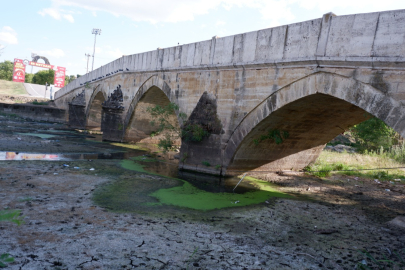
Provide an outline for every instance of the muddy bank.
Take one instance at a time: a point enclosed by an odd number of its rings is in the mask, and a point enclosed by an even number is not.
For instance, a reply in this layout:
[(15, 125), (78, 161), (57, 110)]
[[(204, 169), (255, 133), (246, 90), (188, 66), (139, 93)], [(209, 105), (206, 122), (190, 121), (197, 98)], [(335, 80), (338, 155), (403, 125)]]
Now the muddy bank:
[[(156, 191), (181, 185), (181, 181), (123, 168), (120, 160), (100, 160), (55, 161), (0, 161), (0, 209), (21, 209), (25, 224), (20, 226), (7, 222), (0, 223), (0, 253), (8, 253), (16, 259), (6, 269), (352, 269), (364, 259), (371, 264), (359, 251), (366, 250), (377, 258), (387, 257), (395, 261), (394, 251), (399, 252), (405, 248), (405, 231), (389, 226), (386, 222), (398, 215), (405, 215), (404, 182), (378, 184), (372, 180), (341, 176), (323, 180), (300, 174), (266, 175), (267, 180), (276, 183), (279, 191), (291, 194), (292, 199), (270, 197), (264, 202), (254, 205), (206, 211), (201, 211), (159, 203), (158, 199), (148, 195)], [(14, 134), (14, 129), (32, 127), (39, 123), (11, 124), (5, 120), (8, 124), (3, 125), (0, 140), (0, 149), (15, 151), (29, 150), (34, 152), (71, 151), (83, 152), (89, 147), (95, 151), (112, 151), (109, 144), (86, 142), (82, 146), (79, 138), (54, 140)], [(130, 194), (135, 198), (130, 205), (112, 210), (94, 201), (96, 194), (111, 187), (115, 183), (123, 182), (126, 186), (111, 190), (111, 200), (119, 200)]]

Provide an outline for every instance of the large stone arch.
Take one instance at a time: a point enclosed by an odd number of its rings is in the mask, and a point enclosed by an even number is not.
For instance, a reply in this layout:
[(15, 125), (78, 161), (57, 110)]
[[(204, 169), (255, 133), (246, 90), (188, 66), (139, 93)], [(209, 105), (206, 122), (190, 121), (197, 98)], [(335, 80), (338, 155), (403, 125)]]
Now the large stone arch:
[[(171, 89), (167, 83), (156, 75), (154, 75), (147, 79), (138, 90), (131, 102), (128, 108), (124, 121), (124, 132), (123, 140), (127, 142), (137, 142), (150, 137), (151, 133), (157, 130), (157, 128), (150, 125), (151, 117), (146, 111), (147, 107), (151, 107), (157, 105), (165, 106), (171, 102), (176, 102), (175, 96), (171, 94)], [(173, 124), (180, 126), (182, 124), (177, 111), (172, 120)], [(157, 139), (157, 138), (150, 140), (147, 140), (151, 142)]]
[(87, 105), (85, 114), (86, 120), (86, 128), (91, 129), (101, 130), (102, 110), (102, 104), (106, 99), (107, 101), (107, 96), (100, 86), (100, 84), (98, 84), (94, 89), (92, 94), (89, 100)]
[[(283, 87), (266, 98), (247, 115), (235, 129), (228, 140), (223, 153), (223, 167), (227, 168), (228, 172), (241, 170), (264, 169), (294, 169), (301, 168), (317, 158), (325, 143), (351, 126), (367, 119), (366, 112), (377, 117), (393, 128), (403, 136), (405, 135), (405, 111), (401, 108), (401, 104), (381, 91), (365, 83), (360, 82), (354, 79), (330, 73), (319, 72), (308, 76)], [(253, 141), (270, 130), (278, 130), (290, 132), (289, 137), (282, 143), (277, 145), (272, 139), (262, 141), (258, 144)]]

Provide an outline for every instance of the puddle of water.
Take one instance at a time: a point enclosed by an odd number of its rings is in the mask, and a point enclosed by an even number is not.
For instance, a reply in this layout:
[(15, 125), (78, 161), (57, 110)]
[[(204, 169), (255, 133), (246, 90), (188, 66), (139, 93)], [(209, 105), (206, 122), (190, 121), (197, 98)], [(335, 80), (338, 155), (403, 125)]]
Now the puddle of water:
[[(132, 211), (139, 208), (151, 210), (150, 207), (162, 209), (169, 207), (194, 210), (207, 211), (218, 209), (260, 204), (273, 197), (292, 198), (292, 196), (276, 190), (270, 183), (249, 177), (245, 178), (236, 189), (234, 194), (232, 191), (240, 179), (236, 177), (228, 178), (220, 178), (213, 176), (182, 171), (178, 172), (178, 165), (176, 161), (167, 162), (153, 158), (148, 155), (147, 148), (141, 145), (101, 142), (107, 145), (126, 148), (127, 152), (69, 154), (65, 153), (55, 154), (41, 153), (0, 152), (0, 160), (32, 160), (63, 161), (97, 159), (121, 159), (120, 165), (125, 169), (141, 172), (147, 174), (141, 176), (135, 175), (129, 179), (121, 179), (107, 185), (94, 193), (94, 201), (106, 208), (117, 211)], [(93, 141), (101, 141), (102, 135), (89, 135), (71, 131), (51, 129), (17, 134), (35, 136), (45, 139), (61, 136), (68, 138), (78, 138)], [(157, 177), (152, 174), (164, 176), (167, 178)]]
[[(233, 207), (238, 207), (262, 203), (273, 197), (284, 198), (293, 198), (293, 196), (277, 191), (270, 183), (256, 179), (252, 177), (246, 177), (240, 185), (236, 188), (234, 194), (232, 191), (240, 179), (235, 177), (229, 178), (217, 178), (212, 176), (204, 175), (207, 181), (203, 181), (200, 174), (193, 174), (193, 180), (189, 181), (192, 173), (180, 174), (188, 180), (177, 179), (177, 185), (172, 187), (162, 187), (151, 192), (148, 195), (157, 199), (157, 202), (142, 202), (148, 206), (156, 206), (167, 205), (205, 211)], [(144, 157), (136, 157), (131, 160), (124, 160), (119, 163), (123, 168), (140, 172), (151, 172), (145, 168), (148, 163), (156, 163), (155, 159)], [(149, 165), (149, 169), (155, 167)]]
[(43, 139), (47, 139), (52, 138), (58, 136), (58, 135), (45, 134), (39, 133), (16, 133), (14, 134), (20, 135), (33, 136), (38, 137)]
[(13, 152), (0, 151), (0, 160), (34, 160), (57, 161), (63, 161), (82, 160), (105, 159), (126, 159), (145, 153), (142, 151), (119, 152), (105, 153), (92, 153), (70, 154), (59, 154), (37, 153)]

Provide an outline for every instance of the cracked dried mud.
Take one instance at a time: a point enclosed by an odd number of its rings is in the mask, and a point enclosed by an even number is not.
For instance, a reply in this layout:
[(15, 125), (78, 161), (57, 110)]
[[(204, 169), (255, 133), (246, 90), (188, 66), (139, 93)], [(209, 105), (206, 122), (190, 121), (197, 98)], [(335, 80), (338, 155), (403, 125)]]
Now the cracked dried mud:
[[(336, 176), (323, 180), (297, 173), (266, 175), (267, 180), (276, 184), (278, 190), (298, 197), (293, 199), (271, 197), (265, 202), (254, 205), (205, 211), (201, 211), (167, 205), (143, 204), (158, 199), (148, 196), (152, 191), (182, 184), (177, 180), (125, 169), (119, 165), (119, 160), (109, 159), (99, 159), (91, 161), (85, 160), (66, 161), (0, 160), (0, 209), (21, 209), (24, 222), (21, 226), (8, 222), (0, 222), (0, 254), (9, 253), (16, 260), (5, 269), (339, 269), (354, 269), (357, 263), (366, 258), (358, 251), (367, 250), (377, 258), (390, 253), (386, 250), (401, 252), (405, 247), (405, 235), (403, 229), (391, 226), (386, 223), (399, 215), (405, 215), (404, 192), (404, 182), (376, 184), (373, 180), (357, 178), (350, 176)], [(48, 129), (56, 126), (1, 117), (0, 122), (0, 151), (18, 151), (50, 153), (75, 153), (117, 151), (118, 147), (100, 143), (82, 142), (61, 136), (56, 140), (15, 134), (16, 130), (31, 127)], [(112, 211), (94, 202), (96, 193), (114, 183), (131, 180), (135, 182), (129, 187), (137, 197), (131, 208)]]

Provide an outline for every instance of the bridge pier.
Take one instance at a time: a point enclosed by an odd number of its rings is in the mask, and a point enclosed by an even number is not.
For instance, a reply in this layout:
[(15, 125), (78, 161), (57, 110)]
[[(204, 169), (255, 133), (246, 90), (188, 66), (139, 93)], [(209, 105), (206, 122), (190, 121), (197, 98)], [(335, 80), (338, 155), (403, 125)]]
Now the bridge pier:
[(86, 107), (85, 96), (85, 92), (84, 90), (74, 98), (68, 105), (69, 107), (68, 112), (69, 116), (68, 123), (70, 127), (81, 129), (85, 129), (86, 125), (86, 113), (85, 109)]
[(107, 100), (102, 103), (102, 110), (101, 129), (103, 133), (102, 140), (121, 142), (123, 140), (124, 130), (123, 115), (124, 107), (122, 106), (123, 98), (121, 88), (120, 84), (108, 98)]

